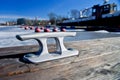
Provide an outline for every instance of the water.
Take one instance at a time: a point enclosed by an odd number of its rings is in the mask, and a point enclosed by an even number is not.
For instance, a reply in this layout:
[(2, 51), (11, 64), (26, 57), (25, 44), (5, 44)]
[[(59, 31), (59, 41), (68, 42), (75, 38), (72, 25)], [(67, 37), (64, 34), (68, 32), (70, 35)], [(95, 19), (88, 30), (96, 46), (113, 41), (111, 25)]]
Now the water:
[[(20, 34), (33, 33), (34, 33), (34, 30), (26, 30), (23, 28), (19, 28), (19, 26), (0, 26), (0, 47), (5, 47), (18, 46), (29, 45), (38, 44), (35, 40), (31, 40), (21, 41), (17, 40), (15, 36)], [(94, 39), (105, 38), (114, 37), (118, 37), (120, 36), (120, 32), (108, 32), (103, 30), (101, 31), (86, 31), (79, 29), (75, 29), (77, 30), (66, 30), (69, 31), (78, 33), (75, 35), (77, 36), (71, 37), (65, 37), (64, 41), (66, 42), (71, 41), (76, 41), (85, 40)], [(49, 39), (48, 42), (49, 43), (54, 43), (54, 40)]]

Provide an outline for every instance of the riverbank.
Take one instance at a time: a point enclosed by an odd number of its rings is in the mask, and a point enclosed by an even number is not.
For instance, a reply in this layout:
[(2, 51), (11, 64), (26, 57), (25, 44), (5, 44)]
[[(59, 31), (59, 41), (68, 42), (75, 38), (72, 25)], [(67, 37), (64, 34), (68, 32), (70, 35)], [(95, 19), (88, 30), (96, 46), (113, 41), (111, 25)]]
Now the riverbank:
[[(45, 62), (37, 64), (32, 64), (24, 63), (20, 61), (19, 60), (21, 56), (28, 52), (33, 52), (37, 51), (38, 47), (36, 45), (34, 46), (15, 47), (4, 48), (0, 48), (0, 71), (0, 80), (119, 80), (120, 68), (120, 37), (115, 37), (117, 38), (109, 38), (90, 40), (77, 41), (69, 42), (65, 43), (66, 47), (70, 47), (75, 48), (79, 50), (79, 55), (77, 56), (70, 57), (56, 60)], [(53, 47), (54, 49), (54, 45), (47, 45), (49, 46), (49, 50), (50, 52)]]

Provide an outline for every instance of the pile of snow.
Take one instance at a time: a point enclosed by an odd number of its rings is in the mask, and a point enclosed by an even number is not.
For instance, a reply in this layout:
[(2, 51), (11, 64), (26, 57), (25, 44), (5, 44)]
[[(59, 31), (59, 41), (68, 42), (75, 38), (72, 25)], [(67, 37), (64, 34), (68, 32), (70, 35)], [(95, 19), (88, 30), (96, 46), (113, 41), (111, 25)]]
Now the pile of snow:
[(95, 31), (93, 32), (102, 33), (110, 33), (108, 31), (104, 30), (97, 30), (99, 31)]

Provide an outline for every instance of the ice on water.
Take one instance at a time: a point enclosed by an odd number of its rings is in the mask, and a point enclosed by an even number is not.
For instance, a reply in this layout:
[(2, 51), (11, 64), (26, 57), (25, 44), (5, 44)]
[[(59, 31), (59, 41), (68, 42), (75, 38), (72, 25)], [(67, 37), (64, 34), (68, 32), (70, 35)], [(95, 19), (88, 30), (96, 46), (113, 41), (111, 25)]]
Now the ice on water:
[(24, 30), (24, 28), (19, 28), (19, 26), (0, 26), (0, 47), (7, 47), (16, 46), (29, 45), (36, 44), (36, 42), (32, 40), (26, 41), (20, 41), (16, 39), (16, 35), (28, 33), (31, 33), (35, 31), (31, 30)]
[[(20, 41), (17, 39), (16, 40), (16, 35), (31, 33), (34, 33), (34, 30), (25, 30), (24, 28), (20, 28), (20, 26), (0, 26), (0, 48), (3, 47), (19, 46), (31, 45), (35, 44), (39, 45), (38, 44), (36, 40), (32, 40)], [(120, 36), (120, 32), (114, 33), (108, 32), (104, 30), (97, 31), (93, 31), (91, 32), (78, 29), (73, 29), (75, 30), (66, 30), (69, 31), (73, 31), (77, 32), (76, 36), (74, 37), (65, 37), (64, 41), (73, 41), (84, 40), (100, 38), (113, 37), (118, 37)], [(55, 42), (52, 38), (52, 40), (50, 39), (49, 38), (47, 42), (49, 43), (53, 43)]]

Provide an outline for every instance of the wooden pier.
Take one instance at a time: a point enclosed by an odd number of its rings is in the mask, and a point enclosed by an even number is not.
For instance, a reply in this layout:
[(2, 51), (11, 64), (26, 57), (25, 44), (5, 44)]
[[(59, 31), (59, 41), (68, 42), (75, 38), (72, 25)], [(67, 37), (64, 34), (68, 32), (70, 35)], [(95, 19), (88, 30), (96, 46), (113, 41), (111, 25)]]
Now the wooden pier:
[[(66, 48), (67, 47), (71, 47), (76, 49), (79, 50), (79, 55), (71, 57), (65, 58), (60, 59), (56, 60), (49, 61), (36, 64), (29, 63), (23, 62), (21, 58), (22, 58), (23, 55), (29, 52), (34, 52), (38, 50), (38, 45), (24, 46), (12, 47), (4, 48), (0, 48), (0, 80), (99, 80), (116, 80), (120, 79), (119, 75), (120, 73), (120, 37), (115, 37), (117, 38), (108, 38), (91, 40), (77, 41), (73, 42), (69, 42), (65, 43)], [(55, 48), (54, 44), (50, 44), (48, 45), (49, 51), (53, 51)]]

